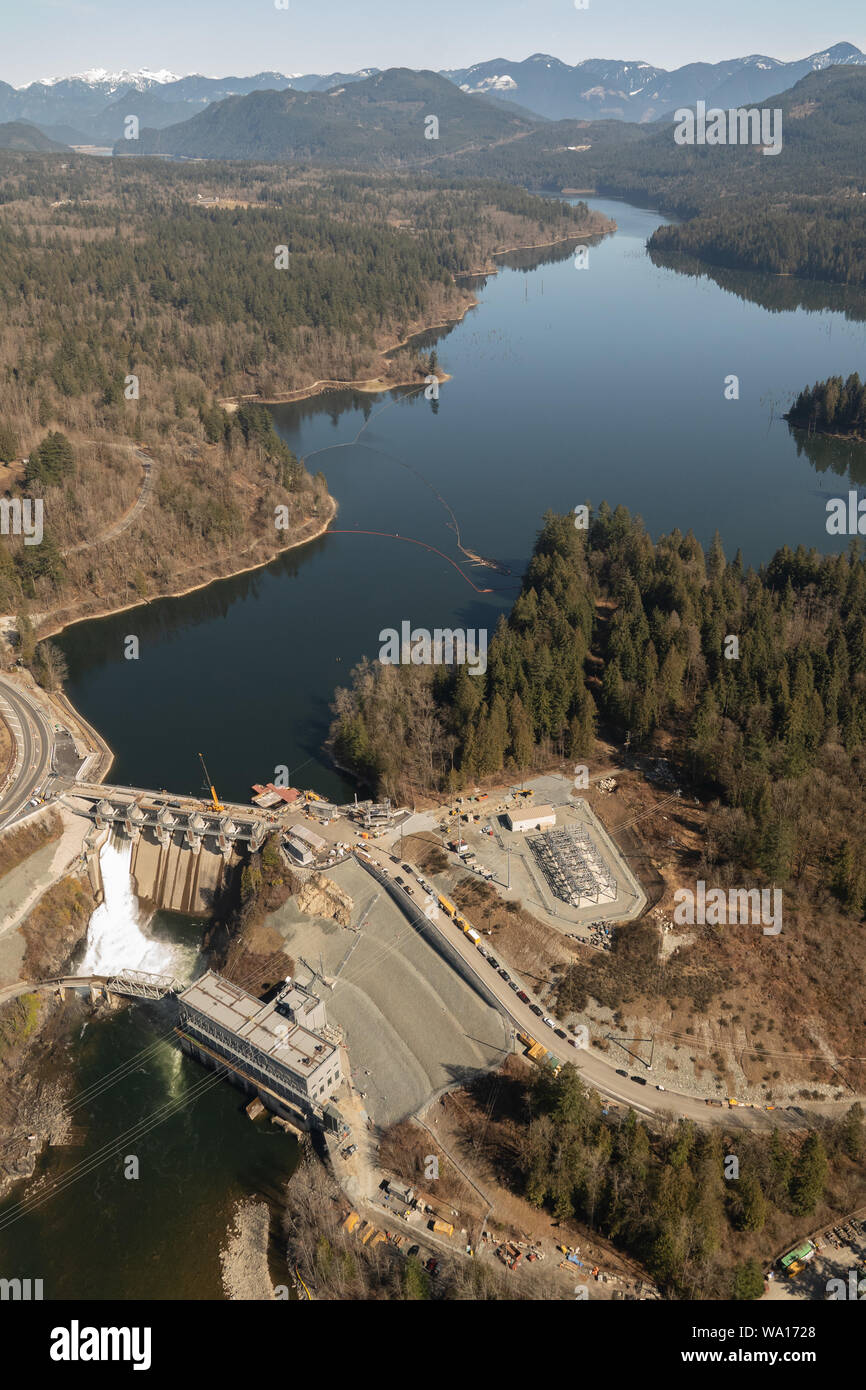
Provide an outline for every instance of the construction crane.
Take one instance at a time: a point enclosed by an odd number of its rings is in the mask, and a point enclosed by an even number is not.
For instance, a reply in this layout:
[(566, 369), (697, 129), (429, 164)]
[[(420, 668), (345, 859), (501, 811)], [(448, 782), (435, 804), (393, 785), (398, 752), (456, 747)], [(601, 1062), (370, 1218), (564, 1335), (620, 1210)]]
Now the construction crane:
[(213, 809), (220, 812), (225, 811), (225, 807), (219, 802), (215, 788), (211, 780), (202, 754), (198, 753), (205, 776), (206, 784), (209, 788), (213, 803)]

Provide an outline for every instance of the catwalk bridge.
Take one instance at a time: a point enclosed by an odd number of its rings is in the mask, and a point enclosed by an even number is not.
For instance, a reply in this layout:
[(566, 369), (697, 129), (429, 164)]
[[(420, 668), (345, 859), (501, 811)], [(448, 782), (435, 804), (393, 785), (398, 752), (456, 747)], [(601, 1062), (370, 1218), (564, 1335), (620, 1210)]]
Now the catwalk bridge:
[(130, 969), (107, 975), (53, 977), (40, 981), (21, 981), (0, 990), (0, 1002), (5, 1002), (25, 994), (45, 989), (60, 991), (68, 989), (89, 991), (91, 996), (104, 995), (118, 995), (147, 1000), (156, 1000), (180, 993), (185, 986), (176, 977)]

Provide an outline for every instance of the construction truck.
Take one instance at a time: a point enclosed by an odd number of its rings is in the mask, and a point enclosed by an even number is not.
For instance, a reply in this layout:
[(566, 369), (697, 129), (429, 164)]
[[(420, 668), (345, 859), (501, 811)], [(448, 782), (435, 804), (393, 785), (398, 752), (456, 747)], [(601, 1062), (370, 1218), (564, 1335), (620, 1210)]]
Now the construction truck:
[(533, 1060), (537, 1062), (542, 1063), (549, 1055), (545, 1047), (526, 1032), (520, 1031), (517, 1036), (520, 1042), (524, 1044), (528, 1056)]
[(436, 1218), (429, 1223), (430, 1230), (440, 1234), (444, 1234), (450, 1237), (453, 1236), (454, 1227), (452, 1223)]
[(448, 899), (442, 895), (438, 895), (437, 900), (439, 905), (442, 909), (449, 917), (453, 918), (457, 912), (456, 906)]
[(790, 1251), (780, 1259), (780, 1264), (787, 1277), (794, 1277), (801, 1272), (807, 1262), (815, 1255), (817, 1248), (811, 1240), (806, 1240), (802, 1244)]

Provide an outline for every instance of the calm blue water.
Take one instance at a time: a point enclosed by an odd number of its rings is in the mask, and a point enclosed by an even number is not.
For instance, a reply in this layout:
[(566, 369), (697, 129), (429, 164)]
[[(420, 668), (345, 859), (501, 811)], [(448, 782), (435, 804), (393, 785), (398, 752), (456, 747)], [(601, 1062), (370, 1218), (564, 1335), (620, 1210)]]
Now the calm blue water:
[[(576, 270), (571, 257), (527, 271), (508, 269), (478, 285), (479, 306), (436, 342), (441, 364), (452, 376), (435, 403), (399, 391), (379, 398), (342, 393), (273, 410), (279, 432), (314, 471), (321, 468), (340, 507), (336, 528), (358, 534), (330, 534), (262, 570), (190, 595), (70, 629), (61, 640), (70, 665), (69, 695), (118, 752), (112, 780), (194, 792), (202, 783), (196, 752), (203, 750), (220, 794), (247, 799), (250, 786), (286, 764), (299, 783), (339, 797), (351, 789), (321, 756), (333, 691), (362, 655), (377, 656), (380, 630), (407, 620), (426, 627), (492, 627), (509, 606), (544, 512), (606, 499), (641, 514), (653, 535), (680, 526), (708, 544), (717, 528), (730, 555), (740, 546), (747, 562), (761, 564), (783, 543), (839, 547), (825, 532), (825, 500), (848, 486), (830, 474), (816, 472), (779, 416), (800, 387), (817, 379), (862, 368), (865, 327), (838, 312), (771, 312), (705, 279), (652, 265), (644, 247), (659, 214), (599, 198), (591, 203), (617, 219), (618, 233), (590, 251), (588, 269)], [(473, 566), (460, 554), (449, 513), (435, 493), (454, 511), (465, 547), (510, 567), (513, 577)], [(141, 638), (141, 660), (123, 660), (123, 636), (134, 631)], [(774, 293), (768, 278), (741, 276), (736, 283)], [(723, 399), (727, 375), (739, 376), (740, 400)], [(463, 568), (466, 578), (447, 561), (404, 537), (435, 547)], [(365, 530), (399, 533), (399, 540), (359, 534)]]

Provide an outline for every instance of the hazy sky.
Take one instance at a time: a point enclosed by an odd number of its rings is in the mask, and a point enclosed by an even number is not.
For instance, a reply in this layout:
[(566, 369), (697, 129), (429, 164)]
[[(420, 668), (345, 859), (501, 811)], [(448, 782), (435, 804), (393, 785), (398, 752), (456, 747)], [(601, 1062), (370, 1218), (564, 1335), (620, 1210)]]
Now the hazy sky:
[(863, 0), (754, 0), (590, 0), (587, 10), (577, 10), (573, 0), (383, 0), (288, 0), (288, 9), (277, 9), (275, 0), (31, 0), (0, 0), (0, 79), (19, 85), (44, 76), (64, 75), (98, 66), (113, 70), (142, 67), (219, 75), (244, 75), (263, 70), (303, 73), (358, 69), (365, 66), (460, 67), (499, 56), (517, 60), (536, 52), (548, 52), (570, 63), (591, 57), (641, 59), (668, 69), (695, 60), (714, 61), (755, 52), (789, 60), (846, 40), (866, 49), (866, 7)]

